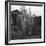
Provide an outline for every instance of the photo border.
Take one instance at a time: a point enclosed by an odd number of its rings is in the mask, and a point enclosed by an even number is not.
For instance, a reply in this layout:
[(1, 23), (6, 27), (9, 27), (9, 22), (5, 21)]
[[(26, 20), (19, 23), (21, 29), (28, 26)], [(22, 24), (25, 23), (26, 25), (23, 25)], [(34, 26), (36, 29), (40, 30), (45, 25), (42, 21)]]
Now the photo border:
[[(8, 45), (20, 44), (27, 44), (38, 43), (45, 43), (45, 2), (35, 2), (29, 1), (31, 2), (27, 1), (5, 1), (5, 44)], [(38, 42), (32, 42), (20, 43), (8, 43), (8, 2), (18, 2), (19, 4), (19, 2), (23, 3), (21, 2), (26, 3), (39, 3), (44, 4), (44, 41)]]

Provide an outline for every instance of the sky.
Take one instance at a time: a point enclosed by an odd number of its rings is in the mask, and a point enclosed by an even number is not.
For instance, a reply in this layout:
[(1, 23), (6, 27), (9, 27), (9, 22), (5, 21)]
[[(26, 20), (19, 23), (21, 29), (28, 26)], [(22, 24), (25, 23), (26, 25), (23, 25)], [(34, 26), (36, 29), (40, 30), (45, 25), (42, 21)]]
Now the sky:
[[(25, 9), (27, 9), (27, 13), (29, 13), (29, 7), (30, 9), (32, 17), (33, 15), (34, 14), (37, 16), (42, 16), (44, 13), (44, 7), (43, 6), (39, 7), (41, 6), (25, 6)], [(11, 5), (11, 11), (16, 10), (17, 8), (19, 11), (22, 6), (16, 5)]]

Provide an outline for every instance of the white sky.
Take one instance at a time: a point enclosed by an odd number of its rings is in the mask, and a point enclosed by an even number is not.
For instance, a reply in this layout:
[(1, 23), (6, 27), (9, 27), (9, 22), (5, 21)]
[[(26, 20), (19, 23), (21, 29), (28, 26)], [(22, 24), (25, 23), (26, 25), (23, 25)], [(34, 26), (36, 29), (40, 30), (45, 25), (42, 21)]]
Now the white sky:
[[(28, 10), (29, 12), (29, 8), (32, 8), (30, 9), (32, 16), (34, 14), (38, 16), (42, 16), (44, 13), (44, 7), (43, 6), (39, 7), (41, 6), (25, 6), (25, 10), (26, 8), (28, 13), (29, 13)], [(19, 11), (22, 6), (16, 5), (11, 5), (11, 11), (16, 10), (17, 8)]]

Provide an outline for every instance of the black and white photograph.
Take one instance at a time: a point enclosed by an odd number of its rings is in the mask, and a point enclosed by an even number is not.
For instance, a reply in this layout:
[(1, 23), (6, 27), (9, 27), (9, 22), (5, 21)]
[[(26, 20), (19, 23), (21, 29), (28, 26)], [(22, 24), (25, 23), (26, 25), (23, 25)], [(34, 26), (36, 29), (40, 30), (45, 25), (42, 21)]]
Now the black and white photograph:
[(6, 16), (5, 22), (6, 20), (5, 24), (6, 22), (5, 26), (6, 24), (6, 29), (5, 34), (6, 42), (10, 44), (12, 44), (17, 43), (15, 44), (22, 43), (33, 43), (37, 42), (35, 43), (40, 42), (44, 42), (44, 16), (45, 18), (44, 11), (44, 3), (40, 2), (42, 3), (32, 2), (8, 2), (4, 3), (6, 4), (6, 11), (5, 9), (6, 13), (5, 17)]

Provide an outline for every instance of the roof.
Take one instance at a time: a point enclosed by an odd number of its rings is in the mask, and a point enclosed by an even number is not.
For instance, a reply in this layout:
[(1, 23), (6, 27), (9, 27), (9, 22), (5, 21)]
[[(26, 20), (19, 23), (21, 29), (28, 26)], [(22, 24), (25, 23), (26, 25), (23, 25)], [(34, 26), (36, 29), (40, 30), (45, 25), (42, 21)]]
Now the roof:
[(23, 13), (21, 12), (20, 11), (16, 9), (17, 10), (12, 11), (11, 14), (18, 14), (16, 15), (21, 14)]

